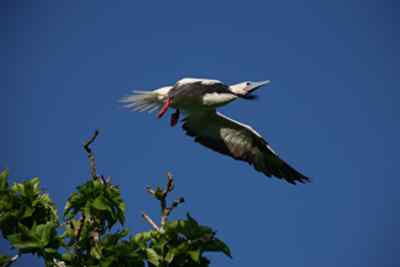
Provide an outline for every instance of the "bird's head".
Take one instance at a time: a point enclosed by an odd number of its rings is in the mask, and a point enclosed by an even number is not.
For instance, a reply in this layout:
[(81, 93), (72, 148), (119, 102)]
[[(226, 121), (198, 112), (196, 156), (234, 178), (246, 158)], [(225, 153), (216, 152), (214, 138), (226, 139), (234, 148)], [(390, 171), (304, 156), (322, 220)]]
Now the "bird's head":
[(269, 83), (270, 83), (270, 79), (265, 81), (260, 81), (256, 82), (248, 81), (243, 82), (229, 86), (229, 90), (233, 93), (239, 97), (247, 99), (253, 99), (257, 96), (250, 94), (259, 88)]

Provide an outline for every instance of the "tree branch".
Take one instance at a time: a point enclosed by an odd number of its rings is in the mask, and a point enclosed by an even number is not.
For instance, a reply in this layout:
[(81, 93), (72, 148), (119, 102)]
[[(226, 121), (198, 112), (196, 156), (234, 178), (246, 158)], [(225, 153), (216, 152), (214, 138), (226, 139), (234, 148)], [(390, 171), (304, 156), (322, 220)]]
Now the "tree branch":
[(82, 231), (82, 230), (84, 226), (85, 220), (85, 216), (83, 213), (82, 216), (80, 220), (79, 227), (77, 230), (76, 237), (76, 241), (78, 242), (80, 238)]
[(96, 168), (96, 163), (95, 159), (94, 154), (91, 149), (90, 146), (95, 140), (99, 133), (98, 129), (97, 131), (96, 129), (95, 131), (91, 138), (85, 142), (83, 146), (88, 155), (88, 157), (90, 165), (91, 175), (93, 179), (98, 179)]
[(20, 253), (17, 253), (17, 254), (10, 258), (8, 262), (4, 265), (4, 267), (8, 267), (12, 265), (20, 256)]
[(149, 215), (144, 212), (142, 212), (142, 216), (156, 231), (160, 231), (160, 227), (151, 219)]
[(158, 200), (159, 200), (160, 204), (161, 214), (160, 227), (159, 227), (161, 230), (168, 220), (168, 218), (171, 212), (180, 204), (184, 202), (184, 198), (182, 197), (177, 198), (172, 204), (172, 205), (168, 207), (167, 202), (167, 200), (168, 194), (174, 190), (175, 185), (172, 174), (168, 172), (167, 175), (167, 183), (165, 187), (165, 189), (163, 189), (159, 187), (157, 189), (153, 189), (150, 187), (146, 187), (146, 191), (149, 193)]

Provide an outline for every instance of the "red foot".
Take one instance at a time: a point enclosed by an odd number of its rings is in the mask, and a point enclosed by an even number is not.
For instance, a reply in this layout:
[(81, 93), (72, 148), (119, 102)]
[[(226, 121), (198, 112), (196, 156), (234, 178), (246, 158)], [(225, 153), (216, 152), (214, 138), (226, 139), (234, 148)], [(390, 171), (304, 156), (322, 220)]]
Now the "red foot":
[(178, 108), (176, 111), (176, 112), (171, 115), (171, 119), (170, 123), (171, 127), (175, 126), (177, 123), (179, 119), (180, 112)]
[(167, 98), (167, 99), (164, 103), (159, 113), (158, 114), (158, 118), (161, 118), (167, 111), (171, 103), (171, 98)]

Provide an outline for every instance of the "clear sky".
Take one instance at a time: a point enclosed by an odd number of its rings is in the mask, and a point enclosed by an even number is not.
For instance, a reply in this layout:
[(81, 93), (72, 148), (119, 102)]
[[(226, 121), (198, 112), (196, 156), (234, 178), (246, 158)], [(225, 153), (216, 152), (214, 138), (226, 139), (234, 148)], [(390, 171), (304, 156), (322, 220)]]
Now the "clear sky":
[[(395, 1), (211, 1), (71, 1), (2, 1), (0, 18), (1, 38), (0, 121), (0, 168), (8, 167), (13, 181), (38, 175), (61, 211), (66, 200), (75, 187), (89, 177), (87, 158), (80, 145), (98, 127), (101, 133), (95, 145), (99, 172), (113, 177), (113, 181), (121, 186), (123, 197), (127, 204), (127, 226), (134, 232), (150, 228), (139, 216), (143, 209), (156, 218), (158, 205), (143, 190), (146, 185), (163, 184), (168, 170), (176, 176), (176, 196), (184, 196), (187, 201), (172, 218), (182, 217), (188, 211), (202, 223), (213, 227), (232, 250), (233, 260), (219, 255), (210, 255), (214, 266), (360, 266), (399, 266), (400, 178), (398, 173), (400, 70), (399, 4)], [(268, 179), (245, 164), (205, 149), (184, 135), (180, 127), (170, 128), (168, 119), (157, 120), (154, 115), (127, 112), (116, 101), (134, 89), (152, 89), (171, 84), (184, 76), (214, 78), (231, 84), (244, 80), (272, 80), (271, 84), (258, 92), (258, 101), (239, 101), (221, 110), (226, 114), (252, 126), (263, 135), (284, 159), (313, 179), (311, 184), (294, 186), (276, 179)], [(33, 257), (24, 256), (15, 266), (32, 266)], [(0, 240), (1, 252), (8, 251), (7, 242)]]

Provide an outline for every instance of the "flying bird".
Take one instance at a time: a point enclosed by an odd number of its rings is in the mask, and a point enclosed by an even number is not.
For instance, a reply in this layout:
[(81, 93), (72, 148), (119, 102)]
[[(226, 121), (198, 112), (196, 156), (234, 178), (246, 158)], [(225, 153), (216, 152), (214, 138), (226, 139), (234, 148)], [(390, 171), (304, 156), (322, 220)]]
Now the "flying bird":
[(178, 122), (181, 112), (185, 114), (182, 127), (188, 136), (193, 137), (195, 142), (199, 143), (215, 151), (229, 156), (237, 160), (245, 161), (251, 165), (258, 171), (269, 177), (273, 176), (283, 179), (292, 184), (308, 182), (310, 178), (305, 176), (281, 159), (268, 143), (259, 133), (249, 126), (234, 120), (216, 111), (220, 107), (239, 99), (245, 99), (250, 100), (255, 98), (254, 91), (270, 83), (269, 80), (256, 82), (246, 81), (229, 86), (217, 80), (190, 78), (185, 78), (178, 81), (173, 85), (162, 87), (152, 91), (134, 91), (133, 94), (122, 98), (121, 102), (125, 103), (125, 107), (141, 112), (145, 111), (152, 112), (158, 110), (158, 118), (163, 117), (170, 107), (175, 110), (170, 119), (171, 126), (175, 126)]

